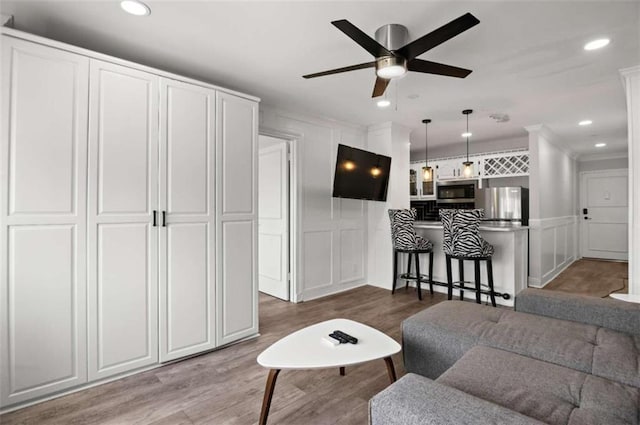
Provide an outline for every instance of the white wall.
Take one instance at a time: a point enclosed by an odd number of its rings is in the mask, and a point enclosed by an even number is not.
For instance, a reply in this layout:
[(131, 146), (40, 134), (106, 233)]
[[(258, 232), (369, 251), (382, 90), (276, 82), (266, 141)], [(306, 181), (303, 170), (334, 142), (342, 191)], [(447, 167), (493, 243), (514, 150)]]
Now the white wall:
[(390, 224), (388, 213), (388, 209), (408, 208), (410, 204), (408, 185), (409, 167), (409, 129), (392, 123), (387, 123), (369, 127), (367, 149), (371, 151), (392, 157), (390, 177), (387, 200), (386, 202), (373, 202), (369, 203), (368, 232), (369, 237), (368, 252), (368, 284), (388, 289), (392, 288), (392, 248)]
[[(478, 142), (470, 141), (469, 150), (469, 154), (474, 154), (516, 149), (524, 148), (528, 147), (528, 137), (518, 137)], [(429, 146), (429, 158), (432, 159), (466, 155), (466, 142), (459, 141), (436, 146)], [(422, 141), (412, 142), (411, 157), (412, 161), (424, 160), (424, 133), (421, 134)]]
[(338, 143), (366, 149), (367, 132), (365, 128), (320, 117), (307, 116), (261, 105), (260, 116), (260, 130), (268, 130), (295, 139), (297, 164), (298, 193), (298, 247), (296, 255), (297, 277), (297, 301), (308, 300), (362, 285), (367, 281), (367, 201), (332, 198), (333, 180)]
[(576, 160), (562, 146), (557, 137), (542, 125), (527, 127), (529, 134), (530, 173), (529, 179), (530, 197), (530, 237), (529, 285), (543, 287), (577, 258), (577, 199), (578, 193)]
[(638, 251), (640, 251), (640, 220), (637, 216), (640, 212), (640, 170), (640, 65), (635, 67), (621, 70), (622, 79), (626, 94), (628, 131), (629, 175), (629, 255), (629, 294), (640, 296), (640, 267), (638, 263)]

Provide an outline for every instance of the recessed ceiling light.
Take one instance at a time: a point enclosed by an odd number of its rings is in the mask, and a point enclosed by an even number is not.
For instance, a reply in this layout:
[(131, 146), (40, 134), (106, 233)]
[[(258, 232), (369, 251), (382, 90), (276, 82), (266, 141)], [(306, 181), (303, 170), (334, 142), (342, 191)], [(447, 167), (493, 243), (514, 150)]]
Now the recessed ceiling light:
[(389, 100), (385, 99), (380, 99), (382, 100), (377, 101), (377, 106), (380, 108), (385, 108), (389, 106), (390, 106), (391, 102)]
[(138, 16), (146, 16), (150, 14), (150, 8), (145, 4), (139, 1), (135, 0), (123, 0), (120, 4), (122, 9), (127, 12), (133, 15)]
[(598, 143), (594, 145), (594, 146), (598, 148), (604, 147), (608, 144), (604, 143)]
[(470, 132), (464, 132), (466, 133), (462, 133), (461, 136), (461, 137), (465, 138), (467, 137), (471, 137), (472, 135), (472, 133)]
[(583, 126), (591, 125), (592, 123), (592, 121), (590, 120), (583, 120), (579, 122), (578, 125)]
[(599, 49), (606, 46), (611, 42), (608, 38), (603, 38), (601, 39), (597, 39), (589, 42), (584, 45), (584, 50), (589, 50), (587, 51)]

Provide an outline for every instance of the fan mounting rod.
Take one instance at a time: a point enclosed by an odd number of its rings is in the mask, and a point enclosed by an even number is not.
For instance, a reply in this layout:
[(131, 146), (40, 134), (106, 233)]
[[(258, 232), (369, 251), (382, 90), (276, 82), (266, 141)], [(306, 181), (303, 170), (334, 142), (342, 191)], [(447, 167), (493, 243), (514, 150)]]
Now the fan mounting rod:
[(405, 26), (398, 24), (388, 24), (376, 29), (375, 36), (376, 41), (391, 51), (399, 49), (407, 44), (409, 35), (408, 30)]

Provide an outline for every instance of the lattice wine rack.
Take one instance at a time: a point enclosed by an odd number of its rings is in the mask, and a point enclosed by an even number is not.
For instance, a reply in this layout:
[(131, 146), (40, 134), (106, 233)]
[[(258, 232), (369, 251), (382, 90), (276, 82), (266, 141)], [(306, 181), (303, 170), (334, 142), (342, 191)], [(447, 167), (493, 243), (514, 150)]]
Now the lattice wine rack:
[(507, 153), (494, 156), (486, 156), (484, 159), (484, 176), (487, 177), (513, 176), (529, 174), (529, 155), (527, 151), (521, 151), (519, 152)]

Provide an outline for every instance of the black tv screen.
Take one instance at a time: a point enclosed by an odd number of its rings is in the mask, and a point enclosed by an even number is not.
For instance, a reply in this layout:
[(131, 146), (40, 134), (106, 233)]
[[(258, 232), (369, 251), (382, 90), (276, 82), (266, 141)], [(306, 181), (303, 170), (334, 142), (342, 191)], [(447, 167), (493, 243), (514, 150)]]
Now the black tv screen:
[(389, 157), (340, 144), (338, 148), (333, 191), (333, 197), (359, 199), (379, 201), (386, 201), (391, 161)]

